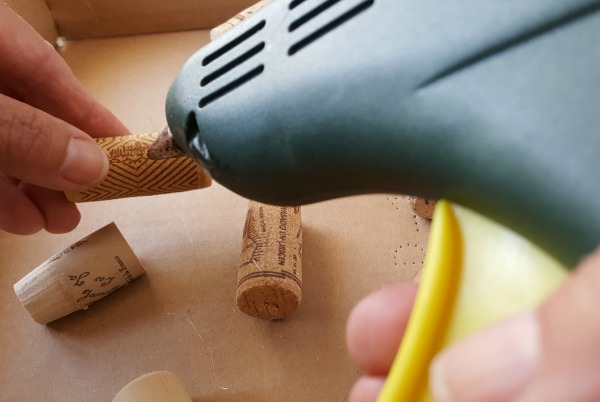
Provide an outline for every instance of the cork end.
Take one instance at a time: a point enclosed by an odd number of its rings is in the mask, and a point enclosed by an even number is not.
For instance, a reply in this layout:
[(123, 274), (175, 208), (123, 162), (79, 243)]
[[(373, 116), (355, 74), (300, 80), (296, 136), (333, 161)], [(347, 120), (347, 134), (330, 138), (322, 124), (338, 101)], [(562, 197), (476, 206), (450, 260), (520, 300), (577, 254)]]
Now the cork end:
[(157, 402), (193, 402), (186, 390), (180, 379), (173, 373), (166, 371), (159, 371), (146, 374), (139, 377), (132, 381), (122, 388), (114, 398), (112, 402), (146, 402), (150, 401)]
[(301, 292), (297, 285), (289, 285), (286, 283), (272, 283), (266, 282), (262, 284), (254, 284), (250, 287), (242, 287), (238, 288), (237, 297), (237, 306), (241, 311), (250, 316), (268, 320), (276, 320), (286, 318), (295, 312), (300, 304), (301, 300)]
[(68, 294), (55, 286), (51, 286), (50, 292), (52, 296), (48, 297), (45, 293), (49, 291), (44, 287), (47, 286), (46, 281), (41, 281), (41, 286), (29, 277), (25, 277), (13, 285), (14, 292), (21, 304), (34, 321), (39, 324), (44, 325), (70, 314), (72, 308), (65, 308), (65, 305), (69, 306), (73, 303), (67, 298)]

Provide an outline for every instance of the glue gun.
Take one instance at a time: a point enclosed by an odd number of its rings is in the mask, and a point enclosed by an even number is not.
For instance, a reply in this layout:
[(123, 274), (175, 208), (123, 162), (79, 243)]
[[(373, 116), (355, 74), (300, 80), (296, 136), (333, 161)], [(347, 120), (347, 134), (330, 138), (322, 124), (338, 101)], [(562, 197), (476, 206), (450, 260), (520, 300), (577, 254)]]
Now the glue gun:
[(179, 146), (207, 169), (215, 180), (242, 196), (274, 204), (301, 204), (358, 193), (398, 193), (450, 200), (489, 216), (531, 239), (569, 267), (600, 243), (600, 35), (600, 1), (527, 0), (512, 2), (469, 0), (459, 2), (386, 0), (277, 0), (198, 51), (183, 68), (169, 90), (166, 106), (168, 124)]
[(445, 200), (473, 211), (521, 235), (569, 269), (600, 242), (600, 0), (523, 0), (516, 2), (489, 0), (438, 1), (376, 0), (277, 0), (199, 50), (184, 66), (169, 91), (166, 104), (168, 125), (180, 148), (209, 171), (217, 182), (245, 197), (272, 204), (295, 205), (362, 193), (398, 193)]

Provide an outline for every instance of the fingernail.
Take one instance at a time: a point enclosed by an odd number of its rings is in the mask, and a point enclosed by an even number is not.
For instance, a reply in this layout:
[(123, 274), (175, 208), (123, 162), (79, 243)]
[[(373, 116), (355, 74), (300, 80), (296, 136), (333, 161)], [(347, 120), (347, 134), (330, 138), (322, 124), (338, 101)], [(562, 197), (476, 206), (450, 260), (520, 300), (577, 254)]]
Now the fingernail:
[(540, 343), (539, 326), (536, 315), (531, 311), (519, 315), (456, 344), (440, 354), (434, 360), (430, 369), (430, 386), (436, 402), (506, 400), (512, 398), (522, 390), (535, 371), (540, 354)]
[(60, 172), (63, 178), (75, 184), (86, 186), (91, 186), (97, 184), (106, 176), (109, 166), (108, 158), (101, 148), (92, 141), (84, 139), (72, 138), (67, 147), (66, 154)]

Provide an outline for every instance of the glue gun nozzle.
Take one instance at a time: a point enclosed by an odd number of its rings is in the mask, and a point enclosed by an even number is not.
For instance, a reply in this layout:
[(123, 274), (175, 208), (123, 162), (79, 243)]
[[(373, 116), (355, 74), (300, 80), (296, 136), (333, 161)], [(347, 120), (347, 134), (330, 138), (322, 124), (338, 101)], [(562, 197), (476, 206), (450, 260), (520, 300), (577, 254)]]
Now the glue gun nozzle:
[(147, 156), (149, 159), (156, 160), (185, 156), (185, 152), (177, 145), (173, 136), (168, 127), (162, 130), (159, 136), (155, 142), (148, 148), (147, 152)]

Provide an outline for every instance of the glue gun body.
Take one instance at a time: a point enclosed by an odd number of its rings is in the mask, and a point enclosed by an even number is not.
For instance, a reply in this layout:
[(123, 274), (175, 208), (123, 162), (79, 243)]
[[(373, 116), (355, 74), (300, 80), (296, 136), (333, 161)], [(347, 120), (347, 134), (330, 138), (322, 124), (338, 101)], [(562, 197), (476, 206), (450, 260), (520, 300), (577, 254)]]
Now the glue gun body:
[(569, 267), (600, 243), (600, 1), (524, 0), (517, 2), (466, 0), (461, 2), (432, 0), (283, 0), (275, 1), (198, 51), (184, 66), (169, 91), (166, 108), (169, 127), (181, 148), (206, 168), (217, 182), (246, 197), (273, 204), (295, 205), (361, 193), (399, 193), (446, 199), (467, 206), (512, 228), (545, 249)]

